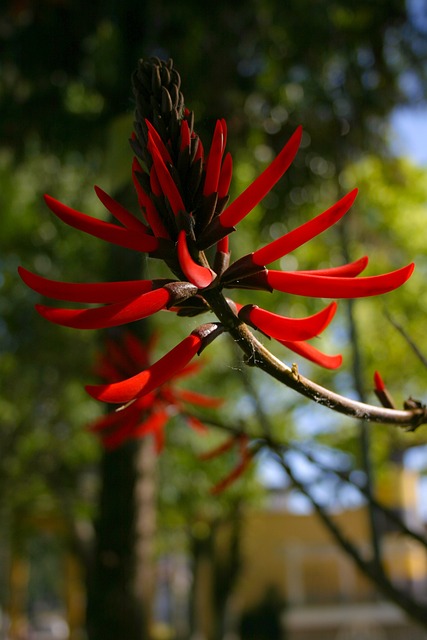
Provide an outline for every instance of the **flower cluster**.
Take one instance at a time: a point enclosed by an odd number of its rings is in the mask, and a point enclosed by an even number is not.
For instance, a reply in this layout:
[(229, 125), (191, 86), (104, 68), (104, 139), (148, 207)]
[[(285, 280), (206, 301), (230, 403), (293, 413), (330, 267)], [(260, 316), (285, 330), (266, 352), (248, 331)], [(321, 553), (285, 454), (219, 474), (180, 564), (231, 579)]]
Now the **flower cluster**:
[[(222, 400), (184, 389), (178, 389), (173, 383), (178, 379), (197, 373), (200, 368), (198, 364), (190, 364), (168, 379), (166, 383), (138, 398), (118, 411), (108, 413), (89, 425), (89, 429), (98, 435), (105, 449), (115, 449), (127, 440), (138, 438), (151, 434), (154, 439), (156, 450), (159, 454), (164, 446), (166, 425), (174, 415), (182, 415), (190, 427), (200, 432), (205, 432), (207, 428), (198, 417), (193, 415), (187, 405), (193, 405), (208, 408), (216, 408), (222, 404)], [(142, 370), (150, 371), (150, 355), (154, 342), (153, 338), (145, 344), (129, 331), (125, 331), (118, 340), (109, 338), (104, 351), (99, 357), (94, 372), (107, 383), (115, 383)]]
[[(371, 277), (358, 277), (367, 265), (367, 257), (342, 266), (314, 271), (282, 271), (269, 268), (272, 264), (329, 228), (342, 218), (354, 202), (356, 190), (352, 191), (327, 210), (263, 247), (230, 263), (229, 236), (245, 216), (261, 201), (288, 169), (298, 150), (302, 133), (299, 127), (271, 164), (233, 201), (229, 203), (229, 190), (232, 174), (232, 157), (226, 152), (227, 128), (224, 120), (217, 121), (208, 153), (195, 131), (193, 114), (185, 107), (180, 87), (180, 78), (172, 63), (152, 59), (140, 61), (133, 79), (136, 107), (135, 131), (130, 142), (135, 153), (132, 174), (142, 216), (134, 215), (96, 186), (98, 198), (119, 224), (107, 222), (74, 210), (46, 195), (46, 202), (51, 211), (67, 224), (106, 241), (147, 254), (166, 263), (171, 271), (171, 278), (83, 284), (52, 281), (21, 269), (21, 276), (27, 284), (42, 295), (72, 302), (98, 304), (96, 308), (70, 309), (37, 305), (38, 312), (47, 319), (61, 325), (84, 329), (97, 329), (117, 326), (139, 320), (165, 309), (184, 315), (194, 316), (207, 311), (217, 312), (215, 300), (222, 296), (236, 322), (245, 323), (278, 341), (288, 348), (323, 367), (336, 368), (341, 364), (341, 356), (324, 354), (307, 341), (319, 335), (330, 323), (336, 310), (335, 301), (312, 316), (297, 319), (280, 316), (254, 305), (241, 306), (223, 295), (224, 289), (256, 289), (319, 298), (352, 298), (382, 294), (401, 286), (413, 272), (412, 264), (392, 272)], [(155, 365), (126, 381), (88, 387), (90, 395), (107, 402), (124, 403), (150, 393), (185, 366), (197, 352), (224, 329), (220, 322), (198, 328)]]

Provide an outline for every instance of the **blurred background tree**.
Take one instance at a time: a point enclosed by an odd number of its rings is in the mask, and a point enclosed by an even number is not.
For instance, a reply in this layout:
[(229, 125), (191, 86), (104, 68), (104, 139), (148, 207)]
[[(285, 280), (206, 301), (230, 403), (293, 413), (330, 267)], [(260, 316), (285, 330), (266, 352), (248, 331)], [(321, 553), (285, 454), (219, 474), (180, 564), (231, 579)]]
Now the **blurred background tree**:
[[(127, 141), (132, 127), (133, 102), (129, 79), (139, 57), (172, 57), (181, 75), (187, 105), (194, 111), (202, 138), (211, 135), (216, 117), (225, 117), (229, 125), (229, 146), (235, 157), (234, 193), (238, 193), (272, 158), (298, 124), (304, 124), (304, 141), (293, 168), (243, 226), (248, 249), (280, 235), (330, 205), (345, 189), (360, 185), (362, 193), (341, 234), (334, 231), (284, 260), (287, 269), (340, 263), (343, 253), (374, 255), (377, 272), (417, 258), (418, 271), (407, 287), (383, 300), (359, 302), (352, 312), (358, 326), (364, 326), (356, 347), (364, 362), (357, 374), (367, 389), (374, 368), (387, 367), (387, 381), (400, 402), (407, 394), (424, 393), (425, 370), (384, 316), (384, 306), (422, 346), (423, 283), (426, 264), (423, 242), (425, 191), (425, 172), (390, 156), (390, 115), (398, 105), (419, 103), (426, 98), (426, 2), (395, 0), (373, 3), (344, 0), (322, 3), (309, 0), (218, 1), (204, 8), (199, 2), (144, 1), (8, 0), (0, 13), (1, 63), (0, 90), (1, 317), (0, 326), (1, 416), (0, 509), (3, 537), (39, 513), (60, 513), (74, 533), (78, 522), (93, 511), (99, 449), (83, 426), (102, 411), (83, 391), (97, 345), (97, 335), (53, 327), (34, 314), (33, 305), (37, 298), (20, 283), (15, 270), (19, 263), (47, 277), (76, 281), (101, 280), (110, 256), (104, 244), (55, 223), (42, 203), (44, 191), (80, 210), (103, 215), (90, 186), (95, 182), (133, 207), (137, 202), (129, 187), (131, 152)], [(361, 454), (353, 423), (313, 410), (308, 429), (300, 403), (255, 373), (253, 383), (261, 392), (268, 387), (267, 411), (283, 439), (319, 438), (352, 454), (357, 466)], [(205, 390), (215, 389), (226, 397), (240, 395), (237, 404), (227, 406), (229, 419), (254, 416), (250, 395), (240, 389), (226, 345), (197, 384)], [(386, 461), (390, 450), (408, 446), (408, 438), (375, 426), (375, 462)], [(348, 363), (341, 373), (315, 372), (316, 379), (351, 394), (358, 385)], [(330, 350), (346, 352), (351, 363), (347, 314), (343, 311), (330, 335)], [(282, 296), (277, 296), (277, 313), (302, 314), (312, 310), (310, 301), (293, 301), (291, 309)], [(168, 346), (171, 322), (165, 317), (162, 350)], [(183, 487), (179, 503), (191, 504), (188, 487)], [(6, 599), (6, 577), (1, 578), (2, 601)], [(183, 323), (172, 330), (187, 333), (189, 324)], [(181, 465), (175, 464), (172, 471), (180, 477)], [(301, 364), (304, 372), (314, 371), (308, 364)], [(240, 256), (246, 246), (232, 248)], [(382, 347), (393, 342), (393, 351)], [(160, 491), (167, 496), (167, 482)]]

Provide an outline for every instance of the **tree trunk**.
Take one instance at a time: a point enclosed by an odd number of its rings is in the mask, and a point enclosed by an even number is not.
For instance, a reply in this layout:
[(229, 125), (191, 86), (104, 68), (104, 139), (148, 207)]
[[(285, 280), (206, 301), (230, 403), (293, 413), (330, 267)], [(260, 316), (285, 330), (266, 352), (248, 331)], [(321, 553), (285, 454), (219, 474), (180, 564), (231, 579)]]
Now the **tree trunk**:
[(133, 589), (135, 570), (135, 538), (136, 506), (134, 491), (137, 475), (135, 464), (139, 446), (131, 442), (112, 452), (104, 452), (101, 464), (102, 485), (100, 498), (98, 519), (95, 526), (96, 536), (94, 559), (92, 570), (89, 576), (87, 618), (87, 628), (89, 640), (116, 640), (121, 637), (130, 640), (144, 640), (149, 637), (142, 608)]

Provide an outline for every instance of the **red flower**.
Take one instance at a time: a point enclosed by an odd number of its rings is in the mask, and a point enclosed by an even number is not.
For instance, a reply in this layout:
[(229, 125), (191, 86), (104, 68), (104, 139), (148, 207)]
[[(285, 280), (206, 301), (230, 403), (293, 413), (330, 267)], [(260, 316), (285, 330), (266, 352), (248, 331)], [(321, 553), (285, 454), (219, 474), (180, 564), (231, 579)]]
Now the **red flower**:
[[(229, 265), (228, 237), (243, 218), (260, 202), (287, 170), (297, 153), (302, 133), (299, 127), (276, 158), (251, 185), (230, 204), (228, 193), (232, 172), (232, 158), (226, 151), (227, 126), (224, 120), (217, 120), (209, 153), (205, 155), (202, 144), (193, 127), (193, 114), (186, 110), (180, 88), (180, 79), (172, 64), (153, 59), (141, 62), (134, 76), (136, 107), (135, 131), (131, 143), (136, 155), (132, 173), (143, 221), (128, 211), (100, 189), (96, 188), (98, 197), (119, 224), (108, 223), (75, 211), (47, 196), (46, 201), (52, 212), (68, 224), (105, 240), (165, 261), (171, 272), (171, 279), (118, 283), (88, 284), (60, 283), (36, 276), (23, 269), (19, 271), (25, 282), (40, 294), (79, 303), (97, 303), (104, 306), (88, 309), (53, 309), (39, 304), (36, 310), (54, 323), (77, 328), (103, 328), (136, 321), (166, 308), (183, 315), (194, 315), (211, 310), (212, 290), (220, 294), (225, 289), (257, 289), (318, 298), (353, 298), (383, 294), (399, 287), (409, 278), (414, 268), (413, 264), (383, 275), (357, 277), (365, 269), (368, 259), (364, 257), (347, 265), (315, 271), (285, 272), (266, 267), (315, 237), (336, 223), (348, 212), (357, 194), (355, 189), (324, 212), (263, 247)], [(306, 341), (322, 332), (332, 318), (336, 305), (331, 305), (314, 316), (300, 319), (283, 318), (250, 304), (239, 311), (239, 317), (304, 357), (324, 367), (335, 368), (341, 363), (341, 357), (324, 355)], [(149, 373), (145, 371), (118, 390), (100, 395), (109, 401), (126, 402), (134, 392), (152, 385)], [(193, 334), (176, 348), (181, 356), (184, 352), (190, 357), (199, 350)], [(214, 247), (211, 263), (204, 251)]]
[[(133, 402), (96, 420), (89, 428), (99, 436), (104, 447), (111, 449), (120, 446), (123, 442), (150, 434), (154, 437), (156, 449), (159, 453), (164, 445), (164, 430), (171, 417), (177, 414), (182, 414), (189, 426), (199, 431), (203, 431), (207, 428), (192, 414), (187, 404), (211, 408), (219, 407), (223, 400), (184, 390), (178, 389), (174, 383), (179, 378), (196, 373), (200, 367), (186, 366), (184, 357), (174, 369), (173, 374), (168, 376), (167, 382), (162, 382), (162, 374), (157, 372), (156, 387), (151, 387), (143, 393), (133, 396)], [(99, 389), (114, 389), (116, 385), (122, 385), (121, 380), (142, 370), (156, 375), (156, 364), (150, 367), (150, 354), (153, 342), (151, 341), (146, 345), (128, 331), (122, 335), (120, 341), (108, 340), (104, 353), (99, 357), (95, 372), (108, 383), (102, 387), (90, 387), (93, 396), (97, 397)]]

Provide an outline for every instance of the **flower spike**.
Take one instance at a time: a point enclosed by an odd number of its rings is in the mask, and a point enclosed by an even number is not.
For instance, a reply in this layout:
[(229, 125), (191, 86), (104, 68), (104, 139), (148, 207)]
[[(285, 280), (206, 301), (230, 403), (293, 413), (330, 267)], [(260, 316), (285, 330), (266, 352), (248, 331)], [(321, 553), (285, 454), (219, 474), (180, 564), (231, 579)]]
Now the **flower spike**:
[[(174, 383), (184, 370), (188, 376), (200, 370), (200, 363), (197, 368), (188, 365), (170, 380), (158, 388), (138, 398), (120, 410), (109, 412), (88, 426), (89, 430), (97, 435), (106, 449), (115, 449), (128, 440), (142, 437), (149, 435), (153, 436), (157, 454), (161, 452), (165, 441), (164, 433), (166, 425), (172, 416), (181, 414), (187, 424), (201, 433), (206, 432), (207, 428), (200, 420), (189, 413), (191, 405), (213, 408), (219, 407), (223, 399), (206, 396), (183, 389), (177, 389)], [(108, 339), (104, 350), (99, 357), (95, 372), (108, 383), (115, 383), (122, 380), (124, 376), (128, 376), (150, 367), (150, 353), (155, 342), (155, 334), (145, 344), (132, 333), (127, 330), (120, 338)]]
[(138, 376), (111, 386), (98, 392), (109, 402), (125, 402), (148, 393), (167, 378), (168, 366), (178, 376), (182, 375), (186, 364), (222, 331), (239, 332), (237, 314), (243, 320), (307, 359), (327, 368), (337, 368), (342, 356), (325, 354), (306, 341), (322, 332), (333, 317), (335, 303), (310, 317), (297, 319), (286, 318), (252, 305), (227, 304), (223, 289), (248, 289), (319, 298), (356, 298), (383, 294), (401, 286), (412, 275), (413, 265), (375, 276), (361, 277), (368, 263), (367, 257), (339, 266), (324, 267), (318, 270), (284, 271), (267, 268), (272, 264), (325, 231), (340, 220), (352, 206), (357, 193), (356, 188), (314, 218), (231, 264), (228, 237), (238, 224), (266, 195), (284, 174), (295, 157), (301, 141), (302, 130), (299, 126), (270, 165), (230, 204), (229, 191), (232, 174), (232, 157), (226, 152), (227, 130), (225, 120), (217, 119), (208, 155), (194, 127), (194, 116), (185, 106), (178, 75), (172, 63), (154, 58), (140, 61), (133, 78), (136, 105), (135, 128), (131, 143), (136, 156), (131, 169), (142, 221), (98, 187), (94, 187), (99, 199), (119, 224), (113, 224), (88, 216), (46, 196), (47, 205), (65, 223), (114, 244), (149, 254), (151, 258), (161, 259), (171, 271), (171, 280), (94, 283), (62, 283), (35, 275), (25, 270), (20, 271), (22, 280), (41, 294), (72, 302), (106, 305), (88, 309), (59, 309), (38, 305), (38, 310), (47, 319), (69, 327), (94, 328), (112, 327), (144, 318), (166, 308), (180, 316), (192, 317), (208, 311), (215, 312), (220, 323), (201, 326), (172, 352), (175, 362), (170, 360), (170, 354)]

